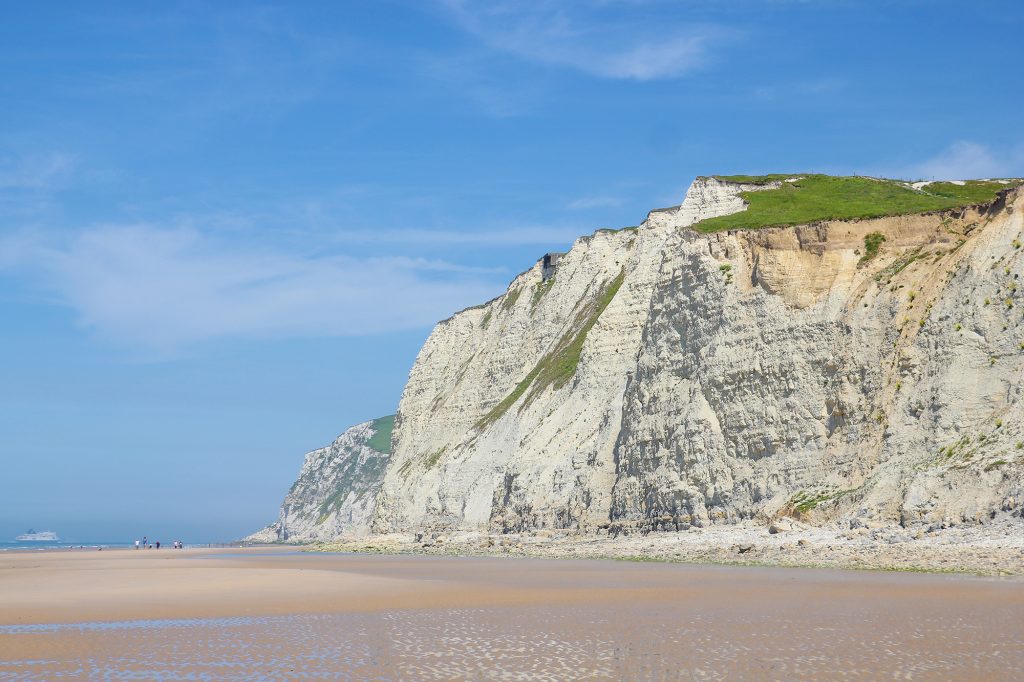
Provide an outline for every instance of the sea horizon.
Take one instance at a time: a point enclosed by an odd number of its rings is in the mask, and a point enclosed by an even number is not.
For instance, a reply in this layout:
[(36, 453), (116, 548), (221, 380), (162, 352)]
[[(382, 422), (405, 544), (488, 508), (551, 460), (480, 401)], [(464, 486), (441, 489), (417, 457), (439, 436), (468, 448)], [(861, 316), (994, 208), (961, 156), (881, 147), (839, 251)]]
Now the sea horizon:
[[(125, 541), (97, 540), (64, 539), (57, 541), (0, 541), (0, 551), (30, 550), (71, 549), (83, 548), (88, 549), (125, 549), (134, 547), (135, 540)], [(182, 541), (186, 548), (216, 547), (240, 544), (241, 540), (206, 540), (197, 542), (188, 542)], [(161, 549), (171, 549), (175, 540), (166, 541), (161, 540)], [(151, 547), (155, 548), (155, 541), (151, 541)]]

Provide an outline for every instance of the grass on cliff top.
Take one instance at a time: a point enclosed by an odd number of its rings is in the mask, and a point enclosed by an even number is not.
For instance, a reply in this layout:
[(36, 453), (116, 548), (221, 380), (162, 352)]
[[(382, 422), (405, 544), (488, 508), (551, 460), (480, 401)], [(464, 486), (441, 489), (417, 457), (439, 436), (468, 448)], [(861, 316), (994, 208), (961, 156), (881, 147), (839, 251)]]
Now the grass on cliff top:
[(391, 439), (394, 423), (394, 414), (374, 420), (371, 427), (374, 431), (374, 435), (366, 442), (367, 447), (379, 452), (386, 454), (391, 454)]
[(589, 332), (614, 298), (623, 282), (625, 274), (622, 270), (618, 276), (604, 285), (595, 299), (578, 314), (574, 324), (563, 336), (552, 351), (545, 355), (522, 381), (515, 387), (511, 393), (493, 408), (476, 424), (477, 428), (485, 428), (499, 419), (529, 390), (524, 406), (549, 386), (560, 388), (566, 384), (576, 372), (584, 343)]
[(739, 193), (748, 205), (747, 210), (732, 214), (706, 219), (695, 224), (694, 229), (704, 233), (733, 229), (747, 229), (805, 224), (825, 220), (861, 219), (912, 214), (991, 202), (995, 200), (998, 192), (1014, 185), (991, 181), (968, 181), (962, 185), (946, 182), (933, 182), (918, 190), (903, 181), (860, 177), (833, 176), (813, 174), (792, 182), (785, 181), (789, 175), (747, 176), (715, 176), (726, 181), (762, 185), (775, 181), (783, 182), (780, 188)]
[(794, 177), (803, 177), (808, 174), (797, 173), (793, 174), (780, 174), (758, 175), (717, 175), (712, 177), (717, 179), (733, 183), (759, 185), (765, 185), (776, 181), (780, 181)]

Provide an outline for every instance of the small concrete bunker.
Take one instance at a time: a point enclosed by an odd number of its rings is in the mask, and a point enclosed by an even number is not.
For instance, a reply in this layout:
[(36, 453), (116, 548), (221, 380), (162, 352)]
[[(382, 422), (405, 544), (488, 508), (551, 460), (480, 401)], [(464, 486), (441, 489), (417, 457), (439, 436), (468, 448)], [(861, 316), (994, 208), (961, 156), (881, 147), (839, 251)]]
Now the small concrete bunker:
[(548, 252), (542, 258), (542, 281), (546, 281), (550, 279), (554, 276), (559, 260), (566, 254), (562, 252)]

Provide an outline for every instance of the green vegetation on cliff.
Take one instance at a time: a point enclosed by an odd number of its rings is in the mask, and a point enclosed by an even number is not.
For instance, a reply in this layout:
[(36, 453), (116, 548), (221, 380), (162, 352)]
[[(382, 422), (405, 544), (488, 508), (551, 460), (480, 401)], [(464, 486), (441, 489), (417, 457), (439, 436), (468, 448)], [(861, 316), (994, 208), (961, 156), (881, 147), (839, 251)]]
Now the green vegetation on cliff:
[[(974, 180), (959, 184), (948, 182), (933, 182), (916, 189), (906, 182), (895, 180), (821, 175), (789, 176), (776, 174), (763, 176), (715, 176), (722, 181), (759, 185), (781, 182), (778, 188), (739, 193), (748, 205), (747, 211), (706, 219), (695, 224), (694, 229), (703, 232), (805, 224), (825, 220), (861, 219), (920, 213), (994, 201), (999, 191), (1012, 186), (998, 182)], [(800, 177), (790, 183), (786, 177)]]
[(522, 381), (515, 387), (511, 393), (487, 413), (477, 424), (477, 428), (483, 428), (496, 421), (530, 389), (524, 406), (548, 387), (553, 385), (557, 389), (565, 385), (576, 372), (584, 343), (589, 332), (614, 298), (623, 282), (625, 274), (623, 270), (618, 276), (604, 285), (596, 297), (578, 312), (574, 322), (551, 351), (545, 355)]
[(865, 252), (860, 261), (860, 265), (876, 257), (880, 249), (882, 243), (886, 241), (885, 235), (879, 232), (872, 232), (864, 237)]
[(391, 454), (391, 439), (395, 416), (391, 415), (374, 420), (371, 428), (374, 430), (374, 434), (366, 443), (367, 447), (385, 454)]
[(796, 174), (780, 174), (758, 175), (717, 175), (712, 177), (723, 181), (740, 184), (765, 185), (773, 182), (785, 180), (788, 178), (806, 176), (807, 174), (798, 173)]
[(578, 314), (573, 327), (565, 334), (556, 347), (538, 366), (541, 370), (537, 373), (537, 378), (530, 395), (538, 394), (550, 385), (561, 389), (576, 372), (584, 343), (589, 332), (617, 293), (624, 279), (624, 270), (614, 279), (604, 285), (593, 303)]
[[(332, 513), (341, 508), (354, 496), (354, 502), (358, 502), (382, 480), (391, 452), (391, 436), (395, 419), (393, 415), (374, 420), (371, 425), (373, 433), (366, 441), (345, 442), (341, 438), (328, 448), (329, 452), (319, 458), (319, 468), (302, 473), (288, 494), (295, 493), (304, 487), (308, 490), (303, 495), (315, 495), (325, 481), (330, 481), (334, 491), (318, 506), (317, 524), (323, 524)], [(360, 456), (360, 445), (364, 445), (380, 454)]]

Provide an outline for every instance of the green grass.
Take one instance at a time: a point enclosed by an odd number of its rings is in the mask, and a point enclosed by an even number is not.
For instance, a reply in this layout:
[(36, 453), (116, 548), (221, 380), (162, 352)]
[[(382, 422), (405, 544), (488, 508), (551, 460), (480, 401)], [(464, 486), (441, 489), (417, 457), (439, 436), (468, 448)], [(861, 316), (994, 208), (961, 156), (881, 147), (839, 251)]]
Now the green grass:
[(980, 204), (989, 202), (995, 199), (995, 194), (1000, 190), (1012, 186), (996, 182), (982, 181), (969, 181), (964, 185), (959, 185), (947, 182), (932, 182), (921, 189), (926, 192), (933, 195), (946, 198), (957, 202), (956, 205)]
[(925, 256), (922, 252), (922, 248), (918, 247), (895, 261), (891, 266), (882, 271), (876, 279), (880, 279), (883, 274), (887, 278), (891, 278), (898, 274), (915, 261)]
[(788, 178), (806, 176), (806, 174), (796, 173), (792, 174), (773, 174), (756, 176), (754, 175), (727, 175), (729, 176), (720, 175), (712, 176), (716, 179), (739, 184), (765, 185), (777, 181), (782, 181)]
[(886, 237), (882, 233), (876, 232), (872, 232), (864, 237), (865, 253), (861, 260), (862, 263), (870, 260), (876, 257), (882, 243), (886, 241)]
[(624, 279), (624, 270), (617, 277), (603, 287), (597, 296), (596, 305), (584, 310), (577, 320), (579, 326), (575, 334), (567, 333), (552, 353), (548, 362), (542, 364), (531, 394), (538, 394), (551, 384), (557, 389), (565, 385), (575, 374), (586, 337), (604, 311), (614, 298)]
[(522, 293), (522, 289), (518, 288), (507, 293), (501, 304), (502, 311), (506, 312), (515, 306), (515, 305)]
[(391, 439), (394, 423), (394, 414), (374, 420), (371, 428), (374, 430), (374, 435), (366, 442), (366, 446), (380, 453), (388, 454), (392, 453)]
[(857, 491), (857, 488), (851, 489), (832, 490), (812, 492), (808, 491), (800, 491), (793, 495), (788, 502), (788, 505), (792, 511), (801, 514), (805, 514), (824, 503), (839, 499), (844, 496)]
[[(917, 191), (902, 181), (859, 177), (831, 176), (814, 174), (793, 182), (782, 182), (781, 188), (739, 193), (748, 205), (747, 211), (706, 219), (695, 224), (694, 229), (704, 233), (733, 229), (747, 229), (804, 224), (825, 220), (846, 219), (859, 219), (912, 214), (990, 202), (996, 198), (998, 192), (1011, 186), (989, 181), (969, 181), (963, 186), (943, 182), (930, 184)], [(721, 179), (752, 184), (764, 184), (794, 176), (772, 175), (768, 176), (717, 176)]]
[(430, 454), (424, 461), (425, 468), (429, 470), (436, 466), (446, 451), (447, 447), (443, 447), (438, 450)]
[(625, 274), (623, 270), (615, 279), (605, 283), (595, 299), (578, 313), (573, 325), (563, 336), (552, 351), (545, 355), (519, 384), (508, 395), (476, 423), (477, 428), (484, 428), (498, 420), (529, 390), (524, 407), (549, 386), (553, 386), (557, 389), (565, 385), (576, 372), (584, 343), (589, 332), (617, 293), (623, 282)]
[(551, 289), (556, 279), (552, 277), (548, 279), (533, 285), (533, 290), (531, 298), (531, 305), (530, 312), (532, 314), (542, 298)]
[(978, 455), (982, 455), (984, 446), (987, 439), (985, 434), (979, 434), (976, 440), (969, 435), (964, 435), (956, 441), (940, 449), (935, 457), (925, 461), (917, 466), (917, 470), (929, 469), (938, 466), (952, 466), (956, 468), (963, 468)]
[(319, 508), (319, 513), (317, 521), (317, 525), (323, 524), (329, 517), (332, 512), (342, 504), (350, 492), (347, 488), (342, 490), (338, 490), (323, 502)]

